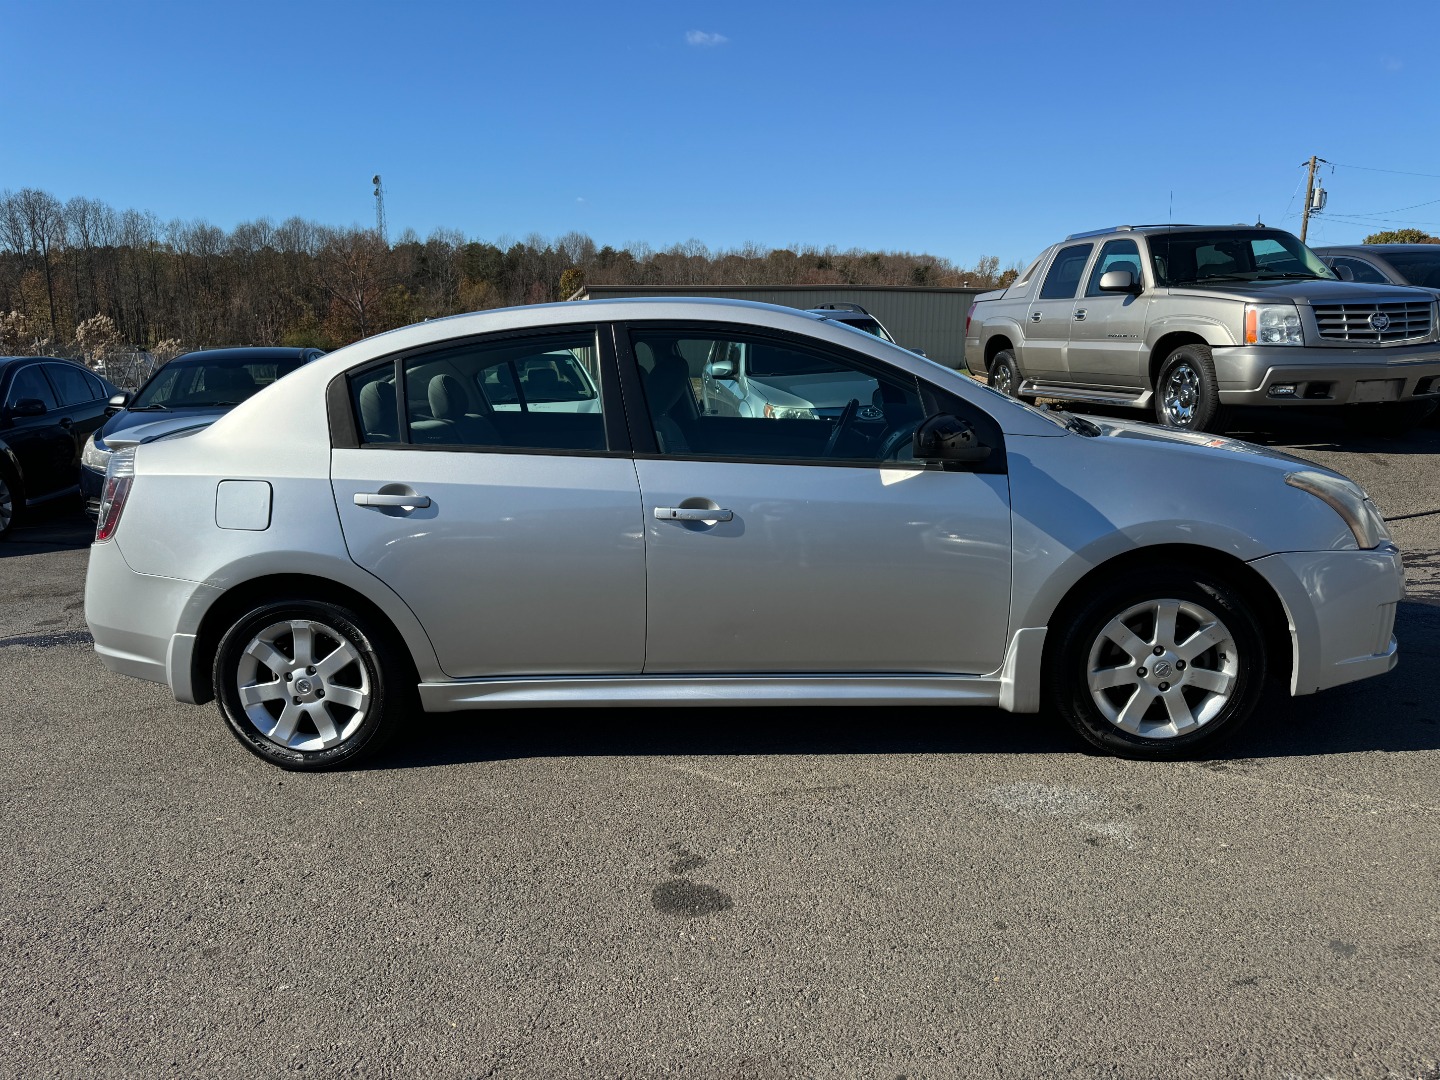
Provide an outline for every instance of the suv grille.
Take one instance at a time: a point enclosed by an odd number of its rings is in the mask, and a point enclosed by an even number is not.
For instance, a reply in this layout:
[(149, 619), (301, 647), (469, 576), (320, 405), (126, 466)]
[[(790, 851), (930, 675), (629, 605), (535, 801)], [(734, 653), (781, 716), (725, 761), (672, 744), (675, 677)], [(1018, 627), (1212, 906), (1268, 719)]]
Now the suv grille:
[(1384, 343), (1424, 337), (1431, 331), (1433, 305), (1428, 302), (1368, 302), (1333, 304), (1313, 304), (1320, 338), (1365, 343)]

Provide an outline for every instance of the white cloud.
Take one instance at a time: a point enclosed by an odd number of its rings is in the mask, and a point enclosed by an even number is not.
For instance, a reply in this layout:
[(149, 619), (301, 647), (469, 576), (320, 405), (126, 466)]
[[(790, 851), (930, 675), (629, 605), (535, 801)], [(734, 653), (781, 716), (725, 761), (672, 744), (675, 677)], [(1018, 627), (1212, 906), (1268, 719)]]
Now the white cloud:
[(722, 34), (697, 30), (686, 31), (685, 38), (688, 45), (699, 47), (713, 47), (728, 43), (729, 39)]

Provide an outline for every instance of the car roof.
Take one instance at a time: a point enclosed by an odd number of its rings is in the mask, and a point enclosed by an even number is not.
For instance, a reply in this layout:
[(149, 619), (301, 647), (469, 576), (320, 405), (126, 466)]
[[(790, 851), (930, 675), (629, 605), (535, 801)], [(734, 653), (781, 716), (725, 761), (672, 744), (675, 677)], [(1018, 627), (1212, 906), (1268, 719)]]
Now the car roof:
[(304, 358), (308, 357), (313, 358), (322, 355), (324, 351), (316, 348), (270, 347), (233, 347), (191, 351), (177, 357), (170, 363), (187, 362), (260, 361)]
[(1363, 254), (1368, 253), (1382, 256), (1389, 253), (1418, 253), (1431, 252), (1440, 253), (1440, 245), (1424, 243), (1395, 243), (1390, 244), (1329, 245), (1313, 248), (1317, 253), (1336, 253), (1351, 252)]
[[(0, 373), (21, 363), (36, 362), (41, 361), (45, 362), (69, 364), (90, 371), (88, 367), (76, 361), (65, 358), (50, 356), (0, 356)], [(90, 374), (96, 374), (92, 370)]]
[(1283, 231), (1274, 226), (1269, 226), (1261, 223), (1249, 224), (1239, 223), (1212, 225), (1186, 224), (1121, 225), (1071, 234), (1065, 238), (1065, 242), (1114, 234), (1139, 233), (1149, 235), (1168, 233), (1230, 231), (1241, 232), (1264, 231)]

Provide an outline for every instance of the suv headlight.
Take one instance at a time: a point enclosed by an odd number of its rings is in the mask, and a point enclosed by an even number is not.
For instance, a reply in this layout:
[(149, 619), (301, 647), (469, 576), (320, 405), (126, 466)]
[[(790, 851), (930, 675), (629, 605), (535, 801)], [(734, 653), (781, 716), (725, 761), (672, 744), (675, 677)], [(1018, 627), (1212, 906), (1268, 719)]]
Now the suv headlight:
[(97, 472), (104, 472), (114, 452), (98, 445), (96, 439), (98, 431), (89, 436), (83, 448), (81, 462), (83, 466)]
[(1290, 303), (1269, 304), (1247, 303), (1245, 307), (1245, 319), (1244, 338), (1246, 344), (1277, 345), (1303, 345), (1304, 341), (1301, 323), (1297, 307)]
[(765, 418), (784, 419), (817, 419), (812, 407), (796, 407), (778, 406), (766, 403), (763, 411)]
[(1316, 496), (1334, 509), (1348, 525), (1360, 549), (1373, 549), (1392, 539), (1383, 518), (1362, 488), (1350, 481), (1321, 473), (1305, 470), (1286, 474), (1284, 478), (1287, 484)]

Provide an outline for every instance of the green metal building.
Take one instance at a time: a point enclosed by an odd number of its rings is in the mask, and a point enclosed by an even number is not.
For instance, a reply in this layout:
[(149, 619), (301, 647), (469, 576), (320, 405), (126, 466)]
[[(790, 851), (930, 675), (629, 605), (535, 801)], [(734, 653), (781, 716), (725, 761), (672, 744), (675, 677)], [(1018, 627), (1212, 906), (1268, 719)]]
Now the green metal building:
[(589, 285), (577, 291), (569, 300), (608, 299), (627, 297), (700, 296), (747, 300), (805, 309), (824, 304), (847, 303), (860, 305), (881, 321), (902, 346), (922, 351), (927, 357), (953, 368), (963, 368), (965, 317), (975, 296), (987, 290), (956, 287), (933, 287), (805, 285), (736, 286), (643, 286)]

